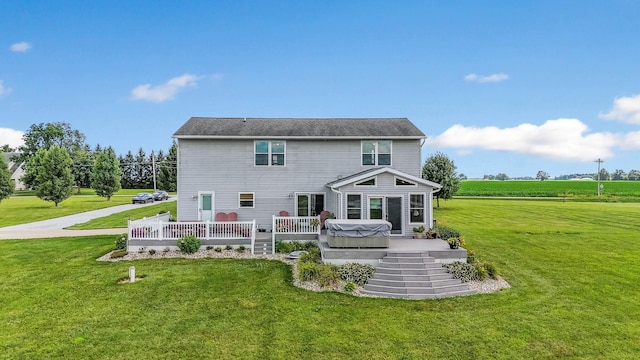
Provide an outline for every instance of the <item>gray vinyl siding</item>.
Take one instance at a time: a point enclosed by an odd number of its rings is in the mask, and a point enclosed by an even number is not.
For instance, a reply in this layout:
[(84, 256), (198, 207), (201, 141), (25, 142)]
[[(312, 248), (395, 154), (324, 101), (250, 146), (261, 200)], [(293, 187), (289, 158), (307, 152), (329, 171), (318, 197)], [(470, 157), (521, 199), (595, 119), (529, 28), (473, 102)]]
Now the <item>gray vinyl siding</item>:
[[(198, 220), (198, 203), (197, 196), (199, 191), (211, 191), (215, 193), (214, 204), (214, 213), (237, 211), (239, 221), (256, 220), (261, 227), (271, 228), (271, 216), (282, 210), (288, 211), (291, 215), (295, 214), (295, 194), (304, 192), (325, 194), (325, 209), (332, 211), (336, 196), (324, 185), (331, 181), (371, 168), (361, 165), (361, 142), (357, 140), (299, 140), (281, 139), (286, 141), (286, 166), (254, 166), (254, 140), (211, 140), (179, 139), (178, 174), (178, 220), (183, 221)], [(420, 177), (420, 140), (392, 140), (392, 168), (416, 176)], [(238, 208), (238, 192), (255, 192), (255, 208)]]

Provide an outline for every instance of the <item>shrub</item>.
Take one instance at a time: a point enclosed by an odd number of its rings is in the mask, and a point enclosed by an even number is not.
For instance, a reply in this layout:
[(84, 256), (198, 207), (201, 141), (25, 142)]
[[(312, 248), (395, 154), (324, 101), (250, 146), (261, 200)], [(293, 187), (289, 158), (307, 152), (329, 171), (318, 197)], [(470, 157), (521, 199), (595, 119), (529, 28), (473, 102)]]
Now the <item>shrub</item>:
[(468, 249), (467, 252), (467, 263), (472, 264), (475, 262), (475, 251), (471, 249)]
[(213, 246), (208, 246), (207, 245), (206, 250), (212, 250), (213, 248)]
[(188, 254), (192, 254), (198, 251), (200, 247), (201, 243), (199, 239), (194, 236), (191, 235), (187, 235), (178, 240), (177, 245), (181, 252)]
[(454, 263), (445, 264), (443, 265), (454, 278), (459, 279), (463, 282), (473, 281), (474, 280), (478, 280), (478, 275), (475, 266), (471, 264), (459, 262), (452, 262)]
[(317, 244), (313, 241), (306, 241), (302, 242), (294, 241), (288, 241), (276, 240), (276, 253), (289, 253), (295, 251), (303, 251), (301, 250), (308, 251), (312, 248), (318, 248)]
[(239, 253), (243, 253), (246, 249), (246, 247), (242, 245), (241, 245), (235, 250)]
[(485, 280), (488, 276), (487, 272), (483, 264), (479, 263), (476, 263), (472, 265), (476, 273), (477, 280)]
[(327, 264), (321, 264), (320, 267), (320, 272), (317, 280), (320, 286), (325, 287), (329, 287), (334, 286), (338, 282), (340, 278), (335, 265)]
[(234, 248), (230, 245), (226, 245), (225, 248), (225, 250), (231, 250)]
[(457, 249), (460, 247), (460, 243), (461, 243), (460, 239), (456, 237), (452, 237), (447, 239), (447, 243), (448, 243), (451, 249)]
[(122, 249), (118, 249), (120, 250), (113, 251), (110, 257), (113, 258), (119, 258), (123, 257), (128, 254), (126, 250)]
[(434, 231), (438, 233), (440, 239), (458, 238), (461, 236), (460, 232), (452, 228), (442, 225), (435, 225), (434, 227)]
[(214, 250), (216, 252), (222, 252), (222, 248), (220, 247), (215, 247)]
[(312, 248), (308, 250), (308, 253), (304, 253), (300, 256), (299, 261), (300, 262), (304, 263), (309, 262), (319, 264), (323, 263), (322, 262), (319, 248)]
[(154, 255), (156, 252), (156, 250), (152, 249), (151, 249), (148, 251), (150, 255)]
[(341, 279), (350, 282), (354, 283), (361, 286), (365, 285), (368, 280), (374, 275), (375, 269), (373, 266), (367, 264), (351, 263), (347, 263), (338, 268), (338, 273)]
[(349, 293), (353, 292), (356, 288), (356, 284), (353, 282), (350, 281), (345, 284), (343, 289), (344, 289), (345, 292), (349, 292)]
[(163, 250), (164, 253), (166, 253), (170, 251), (170, 248), (169, 247), (165, 247)]
[(123, 235), (119, 235), (117, 239), (115, 241), (115, 248), (116, 250), (121, 249), (119, 250), (126, 249), (127, 245), (127, 241), (128, 235), (126, 234), (121, 234)]
[(320, 273), (320, 264), (312, 262), (306, 262), (298, 261), (298, 278), (302, 281), (311, 281), (317, 279)]
[(497, 269), (493, 263), (483, 263), (483, 266), (489, 278), (494, 279), (496, 279), (498, 275)]

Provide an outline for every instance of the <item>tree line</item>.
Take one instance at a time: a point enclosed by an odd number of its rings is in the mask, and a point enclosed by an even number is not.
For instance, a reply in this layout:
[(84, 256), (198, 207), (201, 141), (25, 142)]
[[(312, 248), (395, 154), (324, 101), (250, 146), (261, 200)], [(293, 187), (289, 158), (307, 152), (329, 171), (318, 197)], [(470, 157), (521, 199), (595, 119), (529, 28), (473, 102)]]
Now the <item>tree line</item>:
[[(55, 205), (69, 197), (75, 186), (79, 194), (81, 188), (93, 188), (98, 195), (108, 199), (116, 192), (122, 188), (136, 189), (157, 188), (169, 191), (177, 191), (177, 144), (173, 143), (166, 154), (161, 150), (147, 155), (141, 147), (135, 155), (130, 151), (125, 155), (116, 156), (114, 150), (109, 146), (105, 148), (98, 144), (93, 150), (87, 143), (85, 135), (64, 122), (32, 124), (23, 136), (24, 144), (15, 150), (6, 145), (0, 146), (2, 152), (18, 152), (11, 160), (22, 164), (25, 173), (21, 180), (27, 188), (36, 190), (36, 195), (45, 201), (53, 201)], [(0, 158), (0, 201), (13, 193), (15, 186), (10, 178), (11, 174), (3, 157)]]

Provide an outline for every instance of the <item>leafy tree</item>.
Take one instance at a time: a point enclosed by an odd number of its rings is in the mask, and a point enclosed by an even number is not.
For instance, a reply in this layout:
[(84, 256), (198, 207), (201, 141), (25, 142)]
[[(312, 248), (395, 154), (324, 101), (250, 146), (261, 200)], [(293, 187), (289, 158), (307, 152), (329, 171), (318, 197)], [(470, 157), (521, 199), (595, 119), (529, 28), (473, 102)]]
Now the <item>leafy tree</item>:
[(36, 195), (43, 200), (48, 201), (53, 201), (56, 207), (61, 202), (71, 196), (74, 184), (74, 179), (71, 170), (72, 160), (67, 150), (53, 144), (49, 149), (44, 148), (37, 151), (29, 161), (29, 170), (34, 176), (36, 189)]
[(439, 201), (441, 197), (443, 200), (451, 199), (454, 193), (458, 190), (459, 184), (459, 180), (456, 171), (456, 167), (453, 161), (449, 159), (446, 155), (440, 152), (437, 152), (427, 158), (422, 168), (422, 178), (426, 179), (433, 182), (438, 183), (442, 186), (441, 190), (435, 193), (437, 201), (437, 207), (439, 207)]
[(630, 170), (628, 174), (627, 175), (627, 179), (629, 180), (633, 180), (635, 181), (640, 180), (640, 171), (633, 169), (635, 170)]
[[(610, 175), (608, 171), (604, 168), (603, 167), (600, 171), (600, 180), (603, 181), (610, 180)], [(593, 177), (594, 180), (598, 180), (598, 173), (595, 173)]]
[(3, 144), (5, 145), (0, 146), (0, 152), (14, 152), (15, 149), (11, 147), (7, 144)]
[(622, 170), (620, 169), (616, 169), (611, 175), (612, 180), (624, 180), (627, 178), (627, 174)]
[(24, 164), (25, 174), (22, 179), (26, 186), (30, 187), (34, 187), (35, 183), (35, 178), (31, 176), (37, 172), (28, 171), (29, 161), (39, 149), (48, 149), (55, 145), (65, 150), (71, 155), (76, 151), (83, 148), (85, 143), (85, 135), (79, 131), (71, 128), (70, 124), (63, 122), (56, 122), (54, 123), (46, 123), (34, 124), (27, 130), (23, 136), (23, 140), (24, 144), (18, 148), (20, 154), (15, 157), (14, 161)]
[(542, 170), (539, 170), (536, 176), (536, 180), (544, 181), (549, 179), (550, 177), (550, 175), (546, 172)]
[(111, 147), (108, 147), (104, 150), (94, 154), (95, 160), (91, 177), (91, 185), (98, 196), (104, 197), (110, 200), (110, 197), (121, 188), (120, 180), (121, 174), (120, 165), (115, 153)]
[(177, 190), (177, 145), (174, 141), (167, 155), (160, 164), (160, 167), (158, 177), (158, 184), (159, 188), (168, 191), (172, 192)]
[(15, 189), (15, 185), (11, 178), (11, 173), (8, 167), (8, 165), (5, 161), (4, 156), (0, 153), (0, 203), (4, 199), (9, 198)]
[(510, 179), (509, 176), (503, 173), (500, 173), (495, 176), (495, 180), (505, 181)]
[(86, 188), (91, 187), (91, 176), (93, 164), (93, 155), (88, 145), (86, 145), (81, 149), (79, 149), (70, 154), (73, 160), (72, 173), (76, 182), (77, 189), (77, 193), (80, 194), (82, 188)]
[(483, 177), (483, 180), (495, 180), (495, 176), (490, 174), (488, 175), (485, 174)]
[(461, 173), (458, 176), (459, 180), (462, 181), (467, 180), (468, 178), (465, 174)]

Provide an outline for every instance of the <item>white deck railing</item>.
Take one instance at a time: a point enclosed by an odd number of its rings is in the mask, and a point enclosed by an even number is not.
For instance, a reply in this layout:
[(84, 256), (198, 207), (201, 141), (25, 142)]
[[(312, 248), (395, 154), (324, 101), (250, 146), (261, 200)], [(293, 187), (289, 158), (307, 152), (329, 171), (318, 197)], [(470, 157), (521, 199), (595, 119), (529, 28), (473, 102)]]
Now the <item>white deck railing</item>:
[(128, 240), (178, 240), (184, 236), (191, 235), (203, 240), (250, 239), (252, 248), (255, 242), (256, 225), (255, 220), (251, 221), (243, 222), (236, 221), (232, 222), (179, 222), (157, 221), (147, 221), (137, 220), (128, 222)]
[(275, 254), (275, 244), (276, 236), (282, 234), (291, 234), (295, 235), (306, 234), (318, 235), (318, 239), (321, 233), (321, 227), (320, 216), (301, 217), (289, 216), (284, 217), (274, 215), (272, 223), (272, 249)]

